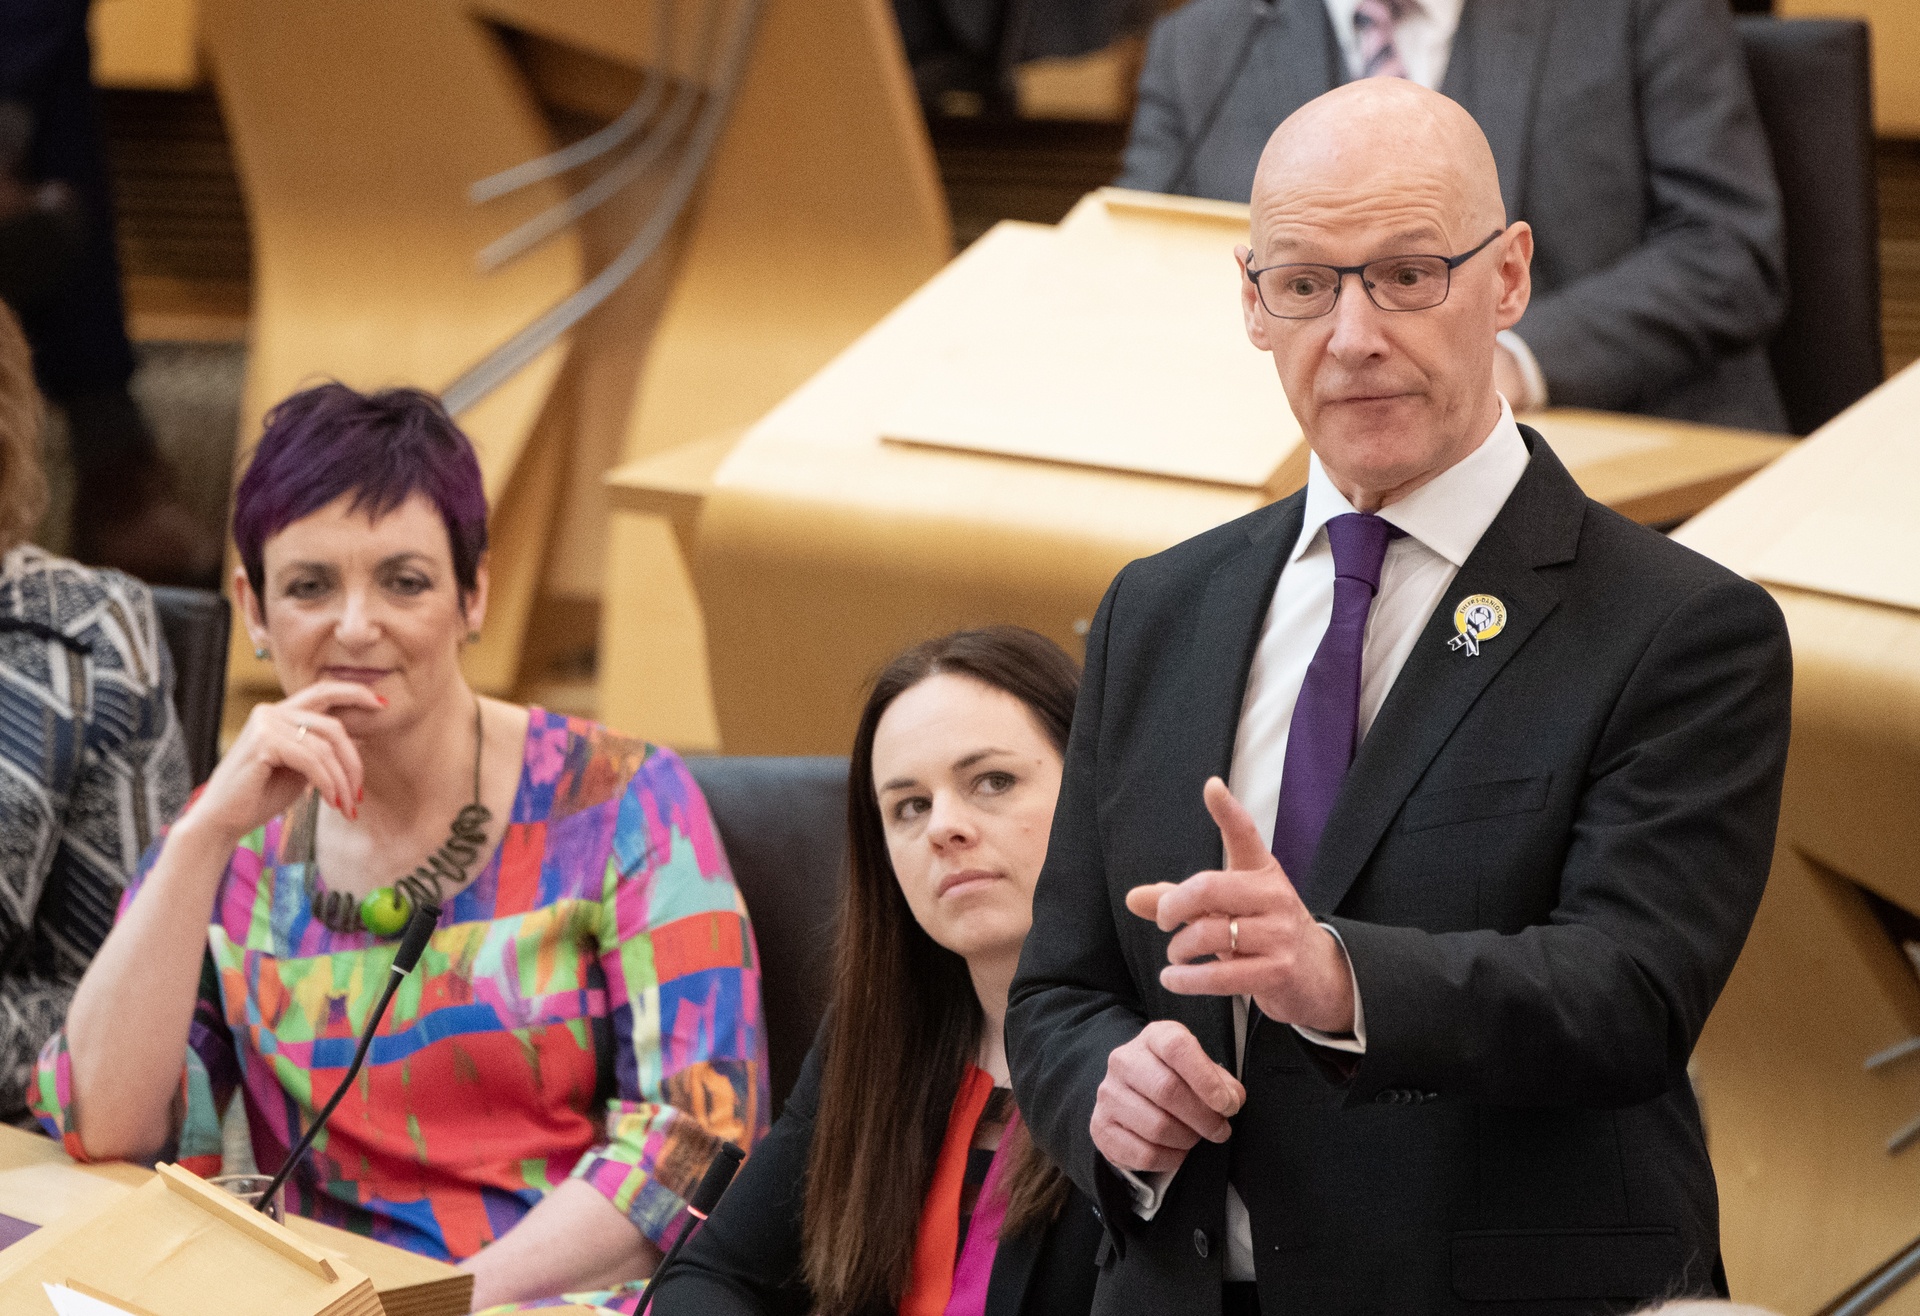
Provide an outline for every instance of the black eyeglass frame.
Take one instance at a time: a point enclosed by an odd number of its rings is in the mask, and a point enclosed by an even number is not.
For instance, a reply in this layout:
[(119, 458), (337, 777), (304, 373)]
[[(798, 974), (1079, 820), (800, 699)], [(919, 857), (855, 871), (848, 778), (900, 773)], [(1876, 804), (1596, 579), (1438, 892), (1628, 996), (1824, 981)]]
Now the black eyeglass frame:
[[(1411, 313), (1443, 305), (1450, 293), (1452, 272), (1479, 253), (1508, 230), (1504, 225), (1467, 252), (1450, 257), (1417, 253), (1377, 258), (1359, 265), (1342, 266), (1301, 262), (1290, 262), (1254, 269), (1251, 265), (1251, 253), (1245, 266), (1247, 277), (1254, 286), (1262, 308), (1274, 318), (1301, 320), (1321, 318), (1333, 312), (1344, 289), (1346, 275), (1353, 275), (1359, 279), (1369, 300), (1376, 308), (1388, 313)], [(1382, 306), (1373, 295), (1373, 284), (1366, 279), (1364, 271), (1377, 264), (1410, 259), (1430, 259), (1442, 262), (1447, 272), (1447, 285), (1438, 301), (1422, 307), (1400, 308)], [(1312, 315), (1292, 316), (1275, 312), (1268, 306), (1258, 277), (1271, 271), (1289, 268), (1329, 270), (1337, 275), (1333, 300), (1326, 310)]]

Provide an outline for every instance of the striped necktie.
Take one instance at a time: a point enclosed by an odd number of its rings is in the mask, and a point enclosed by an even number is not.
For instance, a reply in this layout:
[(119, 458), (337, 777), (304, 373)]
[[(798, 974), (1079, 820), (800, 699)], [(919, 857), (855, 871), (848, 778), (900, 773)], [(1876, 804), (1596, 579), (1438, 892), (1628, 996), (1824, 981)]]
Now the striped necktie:
[(1414, 0), (1358, 0), (1353, 18), (1359, 54), (1360, 77), (1408, 77), (1408, 71), (1395, 45), (1394, 32), (1396, 23), (1417, 7)]

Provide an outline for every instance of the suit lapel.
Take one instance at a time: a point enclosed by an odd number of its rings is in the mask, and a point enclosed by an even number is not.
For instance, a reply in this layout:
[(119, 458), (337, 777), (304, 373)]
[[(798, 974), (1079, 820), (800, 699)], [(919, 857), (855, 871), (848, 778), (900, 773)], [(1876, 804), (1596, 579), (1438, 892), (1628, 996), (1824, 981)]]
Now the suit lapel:
[[(1279, 576), (1303, 524), (1305, 495), (1302, 490), (1268, 509), (1252, 529), (1245, 547), (1216, 567), (1207, 582), (1186, 659), (1179, 669), (1186, 674), (1186, 688), (1172, 706), (1178, 711), (1164, 743), (1180, 758), (1168, 779), (1183, 795), (1169, 812), (1183, 832), (1174, 841), (1175, 853), (1197, 857), (1196, 868), (1221, 862), (1221, 838), (1202, 801), (1202, 788), (1208, 776), (1228, 776), (1251, 664)], [(1233, 1067), (1232, 1003), (1221, 997), (1176, 997), (1175, 1011), (1216, 1060)], [(1157, 964), (1164, 964), (1169, 934), (1155, 933)]]
[(1539, 0), (1466, 0), (1441, 90), (1472, 113), (1489, 140), (1499, 171), (1502, 194), (1509, 220), (1523, 219), (1529, 130), (1551, 22), (1559, 7)]
[[(1449, 588), (1396, 679), (1353, 764), (1324, 832), (1304, 889), (1313, 893), (1308, 906), (1322, 916), (1337, 910), (1405, 800), (1467, 713), (1555, 608), (1560, 594), (1558, 582), (1538, 569), (1573, 558), (1587, 500), (1538, 434), (1522, 427), (1532, 452), (1527, 471)], [(1483, 644), (1477, 658), (1447, 647), (1456, 633), (1451, 617), (1458, 600), (1474, 593), (1494, 594), (1507, 608), (1504, 631)]]
[(996, 1247), (987, 1290), (982, 1309), (982, 1316), (1017, 1316), (1024, 1302), (1045, 1238), (1044, 1231), (1031, 1229), (1019, 1235), (1002, 1235)]
[(1261, 36), (1252, 57), (1259, 75), (1255, 85), (1267, 88), (1268, 133), (1298, 107), (1347, 81), (1346, 71), (1323, 0), (1274, 0), (1273, 16), (1267, 20), (1269, 31)]

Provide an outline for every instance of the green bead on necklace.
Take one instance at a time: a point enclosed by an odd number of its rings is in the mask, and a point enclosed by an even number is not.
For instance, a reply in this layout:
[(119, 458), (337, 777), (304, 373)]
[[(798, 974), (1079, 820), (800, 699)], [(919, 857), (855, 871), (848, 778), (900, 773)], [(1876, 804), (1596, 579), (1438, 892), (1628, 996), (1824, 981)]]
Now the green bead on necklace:
[(345, 936), (364, 931), (381, 938), (398, 937), (405, 929), (415, 909), (424, 905), (441, 906), (446, 893), (458, 890), (466, 882), (467, 874), (484, 846), (492, 814), (481, 802), (481, 764), (484, 746), (480, 703), (475, 700), (474, 802), (462, 807), (452, 824), (447, 841), (416, 871), (355, 901), (351, 894), (320, 889), (314, 853), (320, 800), (318, 790), (310, 791), (305, 826), (305, 886), (315, 917), (328, 928)]
[(361, 901), (358, 910), (359, 920), (367, 931), (378, 937), (389, 938), (401, 935), (411, 917), (413, 905), (406, 895), (390, 885), (372, 892)]

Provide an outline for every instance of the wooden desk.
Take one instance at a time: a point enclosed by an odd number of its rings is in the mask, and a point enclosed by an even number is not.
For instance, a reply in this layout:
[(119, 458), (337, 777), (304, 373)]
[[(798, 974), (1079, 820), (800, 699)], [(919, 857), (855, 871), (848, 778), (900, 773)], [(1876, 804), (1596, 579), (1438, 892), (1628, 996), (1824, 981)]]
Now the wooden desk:
[[(687, 546), (703, 610), (720, 736), (728, 753), (844, 753), (865, 679), (892, 653), (914, 641), (965, 625), (1013, 621), (1049, 635), (1073, 652), (1108, 583), (1123, 565), (1251, 511), (1304, 482), (1307, 456), (1269, 359), (1247, 345), (1240, 325), (1232, 247), (1246, 232), (1246, 207), (1103, 190), (1089, 195), (1059, 227), (1001, 223), (733, 443), (723, 437), (620, 467), (608, 480), (615, 505), (664, 519)], [(1590, 493), (1642, 521), (1665, 524), (1688, 516), (1791, 445), (1776, 437), (1581, 411), (1529, 416)], [(628, 671), (627, 655), (611, 645), (601, 653), (603, 673)]]
[[(1920, 364), (1887, 383), (1677, 533), (1676, 538), (1766, 585), (1786, 614), (1796, 661), (1792, 742), (1773, 870), (1747, 945), (1695, 1053), (1698, 1081), (1721, 1195), (1723, 1252), (1735, 1296), (1788, 1312), (1815, 1310), (1920, 1233), (1920, 1145), (1900, 1138), (1920, 1116), (1920, 1051), (1869, 1070), (1867, 1059), (1920, 1033), (1920, 983), (1904, 923), (1920, 915), (1920, 521), (1912, 513), (1920, 501)], [(1920, 1314), (1920, 1284), (1911, 1284), (1878, 1311)]]
[[(153, 1172), (125, 1163), (77, 1164), (52, 1140), (0, 1124), (0, 1212), (39, 1225), (50, 1225), (76, 1212), (91, 1213), (150, 1181)], [(289, 1217), (288, 1227), (323, 1249), (331, 1251), (371, 1279), (388, 1316), (464, 1316), (471, 1304), (473, 1278), (450, 1265), (302, 1218)]]

